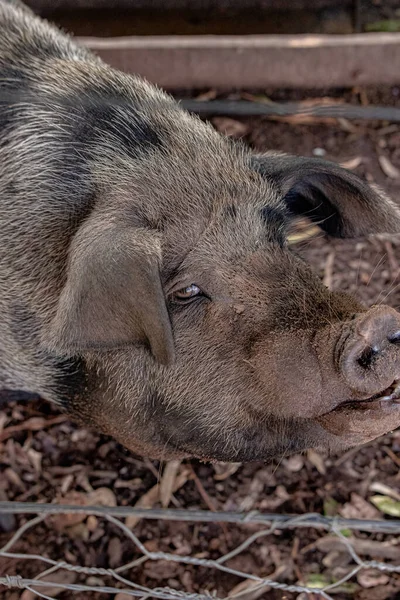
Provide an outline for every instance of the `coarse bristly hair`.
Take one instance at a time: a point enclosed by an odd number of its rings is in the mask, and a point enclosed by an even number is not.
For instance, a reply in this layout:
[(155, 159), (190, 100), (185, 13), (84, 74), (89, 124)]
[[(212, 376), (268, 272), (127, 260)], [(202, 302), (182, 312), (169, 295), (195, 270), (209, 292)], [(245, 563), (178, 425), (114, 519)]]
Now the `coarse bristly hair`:
[[(355, 410), (343, 419), (342, 403), (357, 397), (358, 376), (372, 395), (387, 387), (386, 380), (396, 376), (400, 360), (394, 352), (389, 376), (378, 359), (371, 374), (344, 373), (342, 363), (351, 350), (347, 339), (356, 340), (363, 319), (381, 323), (381, 312), (366, 312), (354, 299), (328, 290), (286, 243), (287, 223), (297, 215), (307, 215), (332, 236), (356, 236), (381, 231), (400, 232), (400, 209), (378, 189), (332, 163), (271, 152), (256, 156), (243, 144), (223, 137), (209, 125), (183, 110), (170, 96), (142, 79), (116, 71), (16, 0), (0, 0), (0, 388), (34, 393), (62, 406), (77, 418), (118, 439), (130, 449), (152, 456), (188, 456), (226, 460), (259, 460), (315, 446), (339, 448), (370, 439), (392, 428), (399, 411), (369, 414)], [(193, 285), (203, 292), (191, 303), (180, 300), (176, 293)], [(384, 307), (387, 322), (399, 318)], [(334, 360), (334, 349), (340, 347), (340, 360)]]

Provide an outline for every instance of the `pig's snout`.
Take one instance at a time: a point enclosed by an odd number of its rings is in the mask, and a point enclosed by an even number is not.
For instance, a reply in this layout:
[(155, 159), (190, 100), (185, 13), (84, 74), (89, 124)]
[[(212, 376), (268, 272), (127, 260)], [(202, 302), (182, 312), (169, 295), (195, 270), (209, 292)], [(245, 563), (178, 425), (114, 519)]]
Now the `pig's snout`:
[(340, 361), (340, 371), (350, 388), (354, 390), (355, 398), (364, 399), (382, 393), (393, 384), (395, 380), (400, 379), (400, 313), (387, 306), (373, 307), (367, 312), (357, 316), (352, 323), (352, 327), (343, 344)]

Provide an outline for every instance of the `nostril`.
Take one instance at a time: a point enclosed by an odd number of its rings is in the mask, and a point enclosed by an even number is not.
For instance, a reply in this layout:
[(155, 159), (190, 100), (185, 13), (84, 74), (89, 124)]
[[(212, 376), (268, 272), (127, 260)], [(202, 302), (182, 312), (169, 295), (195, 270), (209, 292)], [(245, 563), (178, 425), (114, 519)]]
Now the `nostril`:
[[(367, 347), (363, 352), (359, 358), (357, 360), (358, 363), (362, 368), (366, 369), (370, 368), (376, 359), (379, 353), (379, 351), (378, 347), (374, 346), (372, 347)], [(400, 340), (399, 338), (399, 342), (400, 344)]]
[(400, 331), (397, 331), (397, 332), (393, 334), (388, 337), (389, 342), (398, 345), (400, 345)]

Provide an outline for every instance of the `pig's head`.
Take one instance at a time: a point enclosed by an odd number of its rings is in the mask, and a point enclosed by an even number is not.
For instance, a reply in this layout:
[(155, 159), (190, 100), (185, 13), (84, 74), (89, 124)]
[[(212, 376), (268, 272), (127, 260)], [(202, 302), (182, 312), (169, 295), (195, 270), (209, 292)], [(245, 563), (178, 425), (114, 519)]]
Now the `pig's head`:
[(92, 213), (79, 228), (71, 244), (68, 271), (50, 334), (51, 349), (73, 358), (81, 377), (73, 376), (66, 408), (135, 451), (156, 457), (188, 456), (229, 461), (259, 460), (314, 447), (337, 449), (366, 442), (400, 425), (400, 394), (394, 389), (400, 376), (400, 314), (383, 304), (368, 310), (348, 295), (329, 291), (301, 258), (287, 245), (287, 226), (296, 215), (307, 215), (331, 236), (352, 237), (379, 232), (400, 232), (400, 212), (390, 200), (354, 175), (333, 164), (321, 160), (273, 154), (257, 156), (219, 136), (207, 126), (179, 111), (179, 125), (160, 123), (158, 137), (147, 152), (136, 157), (105, 158), (104, 147), (99, 149), (99, 160), (94, 160), (98, 197)]

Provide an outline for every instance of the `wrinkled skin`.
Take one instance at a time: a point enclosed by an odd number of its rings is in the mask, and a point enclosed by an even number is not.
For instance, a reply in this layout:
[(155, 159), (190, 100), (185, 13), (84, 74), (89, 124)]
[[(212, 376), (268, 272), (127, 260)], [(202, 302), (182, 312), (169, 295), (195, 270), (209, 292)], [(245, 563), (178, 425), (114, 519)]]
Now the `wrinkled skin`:
[[(255, 156), (248, 150), (225, 139), (208, 126), (181, 110), (168, 96), (141, 80), (114, 71), (16, 2), (0, 0), (0, 305), (0, 389), (35, 393), (60, 405), (79, 420), (114, 437), (133, 451), (153, 457), (194, 456), (204, 459), (232, 461), (264, 460), (313, 447), (339, 449), (368, 441), (400, 425), (400, 402), (392, 384), (400, 379), (399, 314), (384, 305), (367, 310), (351, 297), (329, 291), (312, 271), (287, 245), (286, 234), (290, 221), (298, 215), (307, 215), (332, 236), (353, 237), (378, 232), (400, 233), (400, 212), (394, 203), (354, 175), (328, 162), (274, 154)], [(187, 299), (187, 288), (194, 285), (199, 292)]]

